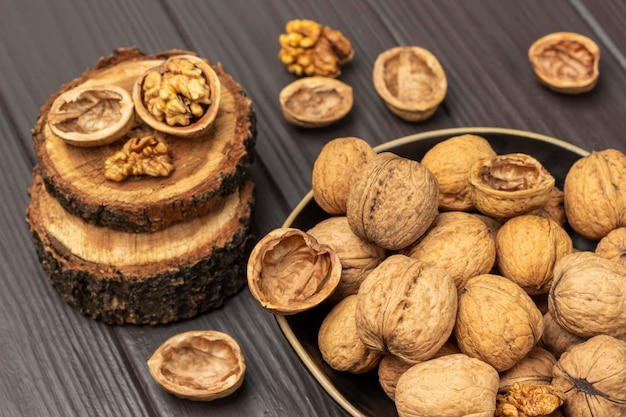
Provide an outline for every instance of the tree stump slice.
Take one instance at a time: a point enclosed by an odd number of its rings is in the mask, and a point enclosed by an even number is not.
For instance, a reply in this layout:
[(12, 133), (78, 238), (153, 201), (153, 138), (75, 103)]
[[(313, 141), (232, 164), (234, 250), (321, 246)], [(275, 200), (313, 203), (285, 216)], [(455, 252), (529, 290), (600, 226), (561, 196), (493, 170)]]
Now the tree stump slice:
[[(165, 134), (157, 133), (171, 150), (175, 169), (168, 177), (133, 177), (121, 182), (107, 180), (104, 176), (104, 161), (121, 148), (128, 135), (109, 145), (90, 148), (77, 147), (66, 143), (51, 131), (47, 122), (47, 114), (57, 96), (72, 88), (102, 84), (115, 84), (131, 93), (135, 80), (147, 70), (161, 64), (170, 56), (193, 53), (186, 51), (170, 51), (144, 57), (135, 49), (122, 49), (113, 56), (101, 59), (96, 67), (87, 71), (80, 77), (64, 86), (42, 106), (37, 124), (32, 133), (40, 170), (47, 191), (58, 200), (64, 208), (91, 223), (120, 230), (139, 232), (153, 232), (207, 213), (215, 202), (215, 197), (230, 195), (248, 174), (254, 158), (253, 150), (256, 138), (256, 122), (251, 100), (247, 97), (241, 87), (219, 64), (213, 65), (221, 83), (220, 107), (213, 128), (203, 136), (195, 138), (180, 138)], [(155, 131), (136, 117), (136, 127), (148, 132)]]

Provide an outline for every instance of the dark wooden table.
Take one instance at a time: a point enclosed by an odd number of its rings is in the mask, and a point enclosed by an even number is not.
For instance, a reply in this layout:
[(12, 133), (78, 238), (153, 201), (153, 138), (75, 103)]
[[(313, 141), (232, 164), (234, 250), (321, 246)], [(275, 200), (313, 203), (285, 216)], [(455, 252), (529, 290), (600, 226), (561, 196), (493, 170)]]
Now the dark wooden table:
[[(414, 133), (453, 127), (488, 126), (527, 130), (562, 139), (590, 151), (612, 147), (626, 152), (626, 4), (623, 0), (478, 0), (474, 1), (276, 0), (135, 0), (5, 0), (0, 3), (0, 134), (3, 147), (0, 157), (1, 189), (0, 248), (0, 416), (342, 416), (347, 414), (314, 379), (287, 342), (272, 315), (263, 311), (245, 288), (221, 308), (190, 320), (162, 326), (110, 326), (83, 316), (67, 305), (48, 283), (34, 251), (25, 218), (32, 167), (36, 162), (30, 134), (40, 107), (50, 95), (118, 47), (137, 46), (146, 54), (178, 47), (223, 64), (253, 100), (258, 116), (257, 158), (252, 171), (258, 189), (253, 228), (257, 238), (279, 226), (310, 188), (311, 167), (323, 144), (336, 137), (357, 136), (374, 145)], [(278, 39), (288, 19), (309, 18), (339, 30), (351, 41), (357, 54), (339, 78), (354, 88), (355, 106), (349, 115), (339, 123), (317, 130), (300, 130), (285, 123), (278, 104), (278, 92), (294, 78), (277, 59)], [(227, 332), (239, 341), (249, 364), (244, 385), (230, 397), (209, 404), (181, 400), (164, 392), (150, 377), (145, 361), (168, 336), (190, 329), (214, 329)], [(371, 83), (372, 66), (379, 52), (398, 45), (419, 45), (436, 54), (448, 75), (449, 89), (444, 103), (433, 117), (421, 123), (406, 123), (388, 112)], [(592, 37), (601, 47), (600, 80), (593, 92), (579, 96), (559, 95), (536, 82), (527, 58), (527, 49), (535, 39), (554, 31), (573, 31)]]

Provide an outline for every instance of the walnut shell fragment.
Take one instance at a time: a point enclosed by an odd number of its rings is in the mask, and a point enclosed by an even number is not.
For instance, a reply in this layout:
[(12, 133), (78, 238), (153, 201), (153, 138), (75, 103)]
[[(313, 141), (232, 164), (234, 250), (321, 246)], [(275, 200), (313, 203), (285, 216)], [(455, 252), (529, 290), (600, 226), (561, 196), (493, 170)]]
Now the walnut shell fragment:
[(355, 177), (363, 165), (375, 156), (376, 152), (365, 140), (354, 137), (334, 138), (323, 146), (314, 163), (312, 173), (312, 187), (313, 197), (318, 205), (326, 212), (332, 215), (345, 215), (347, 208), (347, 202), (349, 191)]
[(589, 337), (601, 334), (607, 334), (615, 337), (626, 333), (626, 267), (616, 262), (600, 257), (592, 252), (575, 252), (561, 258), (554, 267), (554, 280), (549, 293), (548, 304), (549, 311), (556, 322), (569, 332), (582, 337)]
[(340, 281), (342, 265), (338, 256), (329, 246), (318, 243), (316, 239), (301, 230), (293, 228), (279, 228), (270, 232), (258, 241), (252, 250), (248, 260), (247, 269), (248, 286), (254, 298), (268, 311), (277, 314), (293, 314), (307, 310), (319, 304), (331, 295)]
[(318, 76), (299, 79), (289, 84), (280, 91), (279, 98), (280, 105), (284, 117), (289, 123), (302, 128), (318, 128), (334, 123), (346, 116), (353, 107), (353, 96), (352, 87), (336, 79)]
[(565, 393), (564, 410), (566, 416), (580, 416), (584, 417), (605, 416), (626, 417), (626, 342), (606, 335), (599, 335), (573, 347), (563, 354), (553, 369), (553, 376), (552, 385), (557, 389)]
[(482, 361), (463, 354), (452, 354), (416, 364), (402, 374), (397, 383), (395, 395), (395, 401), (399, 417), (437, 416), (456, 417), (493, 417), (496, 406), (496, 398), (498, 387), (498, 374), (494, 368)]
[(416, 46), (402, 46), (389, 49), (381, 53), (377, 58), (374, 64), (372, 77), (374, 86), (379, 95), (394, 114), (407, 121), (422, 121), (432, 116), (446, 96), (447, 88), (447, 80), (446, 75), (439, 61), (429, 50)]
[(199, 137), (210, 130), (217, 116), (220, 104), (221, 90), (221, 83), (215, 71), (206, 60), (193, 55), (177, 55), (169, 58), (162, 64), (148, 70), (138, 78), (133, 87), (133, 100), (138, 117), (155, 130), (175, 136), (185, 138)]
[(581, 34), (569, 32), (556, 32), (542, 37), (534, 42), (529, 48), (528, 57), (533, 67), (533, 71), (541, 83), (554, 91), (569, 94), (579, 94), (589, 91), (595, 87), (599, 77), (599, 69), (600, 51), (598, 45), (591, 39)]
[(242, 385), (246, 369), (244, 357), (236, 340), (227, 334), (212, 330), (182, 332), (173, 336), (164, 342), (153, 354), (147, 362), (150, 373), (157, 383), (162, 386), (165, 390), (178, 397), (198, 401), (210, 401), (230, 395)]
[(519, 153), (512, 153), (483, 159), (475, 163), (470, 170), (469, 181), (472, 187), (472, 197), (475, 207), (482, 213), (495, 218), (508, 218), (527, 213), (545, 205), (550, 198), (552, 190), (555, 184), (555, 179), (543, 166), (540, 162), (530, 155)]
[(133, 126), (135, 122), (134, 104), (130, 95), (125, 89), (119, 86), (107, 84), (73, 88), (63, 93), (55, 99), (48, 113), (47, 120), (51, 131), (67, 143), (75, 146), (84, 147), (100, 146), (112, 143), (123, 137)]
[(355, 234), (388, 250), (397, 250), (407, 247), (424, 234), (438, 213), (438, 189), (436, 177), (424, 166), (416, 161), (396, 155), (390, 152), (379, 153), (363, 166), (351, 187), (348, 198), (346, 215), (350, 225)]

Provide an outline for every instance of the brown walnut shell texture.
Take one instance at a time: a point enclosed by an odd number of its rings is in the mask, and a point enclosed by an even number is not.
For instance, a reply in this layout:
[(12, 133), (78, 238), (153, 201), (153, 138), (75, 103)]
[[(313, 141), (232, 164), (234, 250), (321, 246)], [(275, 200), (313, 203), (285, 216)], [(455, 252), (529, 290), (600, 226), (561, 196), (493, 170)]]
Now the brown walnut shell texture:
[(496, 256), (496, 247), (495, 242), (487, 225), (473, 214), (457, 211), (451, 211), (438, 214), (431, 227), (421, 239), (407, 251), (406, 256), (444, 268), (449, 272), (458, 290), (462, 289), (469, 278), (490, 272), (495, 262)]
[(369, 273), (380, 264), (387, 254), (384, 249), (359, 237), (351, 229), (345, 216), (335, 216), (323, 220), (307, 231), (309, 235), (313, 236), (319, 243), (327, 245), (333, 249), (340, 259), (342, 268), (340, 280), (330, 299), (337, 301), (349, 295), (357, 293), (362, 282)]
[(562, 227), (565, 227), (567, 222), (565, 213), (564, 202), (564, 192), (555, 186), (550, 193), (550, 197), (545, 205), (528, 213), (548, 218), (553, 220)]
[(500, 379), (499, 392), (502, 393), (507, 391), (510, 386), (517, 382), (526, 384), (543, 385), (550, 384), (552, 379), (552, 372), (553, 368), (556, 363), (556, 358), (547, 350), (536, 345), (529, 353), (512, 367), (500, 375)]
[(567, 331), (554, 320), (549, 312), (544, 314), (544, 330), (539, 345), (543, 347), (550, 352), (556, 359), (560, 358), (561, 354), (573, 346), (583, 342), (588, 339), (573, 334)]
[(454, 333), (459, 347), (463, 353), (487, 362), (499, 371), (504, 371), (511, 368), (531, 350), (539, 340), (543, 331), (543, 316), (528, 294), (518, 285), (506, 278), (492, 274), (485, 274), (471, 278), (459, 293), (457, 318)]
[(347, 208), (347, 203), (349, 191), (355, 177), (364, 164), (375, 156), (376, 152), (365, 140), (354, 137), (335, 138), (323, 146), (314, 163), (312, 173), (312, 187), (313, 197), (317, 204), (327, 213), (333, 215), (345, 215)]
[(574, 230), (588, 239), (599, 240), (613, 230), (626, 225), (626, 155), (615, 149), (606, 149), (601, 151), (593, 152), (575, 162), (567, 173), (564, 184), (564, 202), (566, 215), (569, 223)]
[(610, 232), (598, 242), (595, 251), (596, 254), (604, 258), (612, 260), (626, 266), (626, 227), (620, 227)]
[(246, 369), (244, 357), (236, 340), (227, 334), (212, 330), (184, 332), (173, 336), (163, 343), (153, 354), (147, 362), (149, 370), (153, 378), (167, 391), (181, 398), (200, 401), (210, 401), (230, 395), (242, 385)]
[(544, 206), (549, 200), (551, 192), (555, 184), (555, 179), (543, 165), (532, 156), (521, 153), (512, 153), (483, 159), (475, 163), (470, 170), (469, 181), (472, 187), (472, 197), (475, 207), (482, 213), (495, 218), (508, 218), (527, 213)]
[(498, 269), (502, 275), (521, 286), (526, 292), (532, 295), (548, 293), (553, 279), (553, 271), (555, 263), (564, 256), (572, 252), (573, 248), (573, 243), (567, 231), (554, 221), (550, 219), (534, 215), (521, 215), (510, 219), (500, 228), (496, 238)]
[(323, 320), (318, 333), (318, 343), (320, 352), (325, 362), (334, 370), (359, 374), (367, 372), (376, 367), (383, 354), (367, 349), (357, 334), (356, 317), (357, 295), (352, 295), (345, 298), (333, 307)]
[(396, 253), (387, 258), (365, 278), (359, 290), (356, 317), (358, 333), (364, 344), (373, 351), (393, 354), (406, 361), (413, 363), (431, 358), (444, 344), (452, 332), (457, 306), (456, 288), (450, 275), (443, 269)]
[(347, 215), (350, 226), (355, 233), (363, 238), (389, 250), (397, 250), (407, 247), (424, 234), (438, 213), (438, 187), (436, 178), (426, 167), (416, 161), (401, 157), (390, 152), (379, 153), (363, 166), (351, 187), (347, 204)]
[(549, 311), (556, 322), (569, 332), (582, 337), (590, 337), (601, 334), (616, 336), (626, 333), (626, 267), (618, 263), (598, 256), (592, 252), (575, 252), (562, 258), (556, 265), (554, 271), (554, 280), (549, 293), (548, 303)]
[(378, 379), (382, 389), (391, 400), (395, 401), (395, 394), (398, 381), (402, 374), (414, 365), (413, 363), (409, 363), (391, 354), (386, 354), (380, 361), (378, 365)]
[(606, 335), (598, 335), (582, 343), (572, 347), (569, 351), (565, 352), (554, 367), (552, 385), (557, 389), (565, 393), (564, 410), (566, 416), (583, 417), (594, 417), (599, 416), (622, 417), (626, 416), (626, 342)]
[(473, 211), (474, 207), (471, 192), (471, 186), (468, 182), (469, 173), (472, 166), (478, 161), (485, 158), (496, 156), (496, 153), (486, 139), (480, 136), (469, 134), (465, 134), (447, 139), (430, 148), (423, 156), (421, 163), (429, 169), (437, 179), (439, 188), (439, 210)]
[(498, 374), (494, 368), (482, 361), (463, 354), (452, 354), (416, 364), (402, 374), (397, 384), (395, 398), (396, 407), (400, 417), (444, 416), (449, 417), (493, 417), (496, 406), (496, 398), (499, 380)]
[(339, 257), (329, 246), (320, 244), (314, 238), (303, 231), (293, 228), (279, 228), (270, 232), (257, 242), (248, 258), (247, 273), (248, 285), (252, 295), (267, 311), (277, 314), (293, 314), (307, 310), (319, 304), (328, 298), (338, 285), (341, 275), (341, 263)]

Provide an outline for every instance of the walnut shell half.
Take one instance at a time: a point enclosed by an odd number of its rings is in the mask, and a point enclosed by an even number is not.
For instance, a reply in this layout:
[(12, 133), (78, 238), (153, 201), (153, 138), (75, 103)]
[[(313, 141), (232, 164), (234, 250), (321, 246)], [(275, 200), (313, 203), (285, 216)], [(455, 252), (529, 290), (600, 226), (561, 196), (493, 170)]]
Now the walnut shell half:
[(237, 342), (230, 336), (222, 332), (210, 330), (190, 331), (175, 335), (164, 342), (153, 354), (147, 362), (149, 370), (153, 378), (167, 391), (181, 398), (200, 401), (209, 401), (230, 395), (242, 385), (246, 368), (244, 357)]
[(270, 232), (257, 242), (250, 255), (247, 266), (247, 277), (249, 289), (256, 300), (267, 310), (276, 314), (293, 314), (307, 310), (319, 304), (330, 296), (336, 288), (341, 278), (342, 266), (338, 254), (328, 246), (320, 243), (306, 232), (293, 228), (279, 228)]

